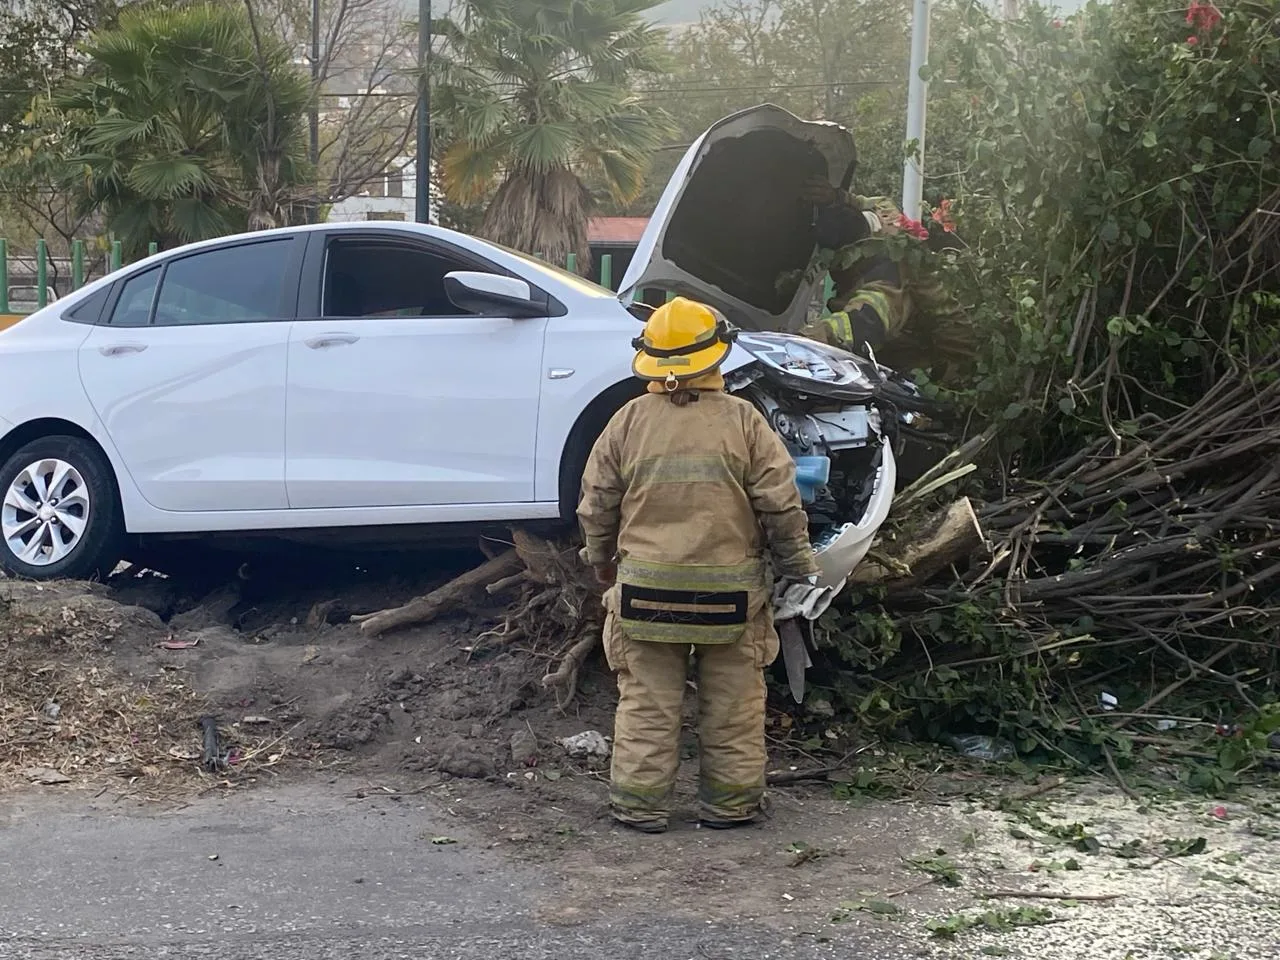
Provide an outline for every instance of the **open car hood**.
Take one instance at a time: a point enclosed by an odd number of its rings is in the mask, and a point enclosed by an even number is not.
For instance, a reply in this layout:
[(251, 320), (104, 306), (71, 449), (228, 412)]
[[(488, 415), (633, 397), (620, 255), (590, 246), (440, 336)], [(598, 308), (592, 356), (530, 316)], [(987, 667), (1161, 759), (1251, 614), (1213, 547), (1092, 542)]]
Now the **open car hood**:
[(818, 281), (801, 280), (816, 251), (813, 209), (799, 198), (804, 181), (816, 175), (845, 190), (851, 182), (857, 159), (852, 133), (833, 122), (804, 121), (780, 107), (767, 104), (753, 107), (716, 122), (690, 147), (673, 174), (645, 230), (621, 284), (619, 296), (626, 304), (643, 288), (658, 287), (715, 305), (736, 325), (747, 330), (797, 331), (803, 324)]

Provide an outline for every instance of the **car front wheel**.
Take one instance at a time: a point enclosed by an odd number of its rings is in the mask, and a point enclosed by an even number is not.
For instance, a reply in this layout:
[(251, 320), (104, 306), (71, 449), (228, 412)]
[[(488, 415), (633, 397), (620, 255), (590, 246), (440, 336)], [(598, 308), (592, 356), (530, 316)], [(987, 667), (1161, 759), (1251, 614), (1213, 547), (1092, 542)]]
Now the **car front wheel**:
[(119, 559), (123, 536), (120, 510), (109, 462), (93, 444), (79, 437), (55, 436), (32, 441), (14, 453), (0, 470), (0, 569), (11, 576), (34, 580), (83, 579), (108, 576)]

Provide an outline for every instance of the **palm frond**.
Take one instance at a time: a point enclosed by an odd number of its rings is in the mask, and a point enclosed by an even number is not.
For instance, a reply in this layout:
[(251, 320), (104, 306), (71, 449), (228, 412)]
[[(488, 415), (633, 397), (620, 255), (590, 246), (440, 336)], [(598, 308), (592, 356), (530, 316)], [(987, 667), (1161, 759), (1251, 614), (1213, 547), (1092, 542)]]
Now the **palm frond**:
[(173, 158), (149, 158), (135, 164), (128, 170), (127, 183), (140, 194), (162, 200), (173, 200), (184, 196), (213, 190), (213, 182), (208, 172), (200, 162), (190, 158), (177, 157)]
[(123, 11), (116, 27), (96, 35), (87, 50), (90, 59), (82, 76), (59, 94), (59, 105), (87, 117), (80, 153), (82, 204), (95, 203), (107, 214), (108, 224), (133, 249), (145, 234), (183, 240), (212, 236), (247, 223), (245, 210), (280, 211), (282, 198), (313, 173), (305, 160), (306, 110), (313, 98), (309, 81), (292, 64), (290, 51), (283, 43), (254, 32), (241, 5), (204, 1), (168, 8), (142, 4)]
[(170, 216), (175, 231), (183, 242), (192, 242), (224, 235), (233, 231), (235, 227), (225, 212), (200, 198), (177, 199), (172, 205)]
[(581, 141), (581, 128), (571, 123), (543, 123), (519, 128), (507, 138), (512, 165), (537, 173), (547, 173), (554, 169), (570, 167), (577, 156)]
[(457, 142), (445, 151), (441, 166), (446, 193), (453, 202), (466, 205), (477, 202), (489, 192), (500, 169), (500, 156), (494, 152), (475, 148), (464, 142)]

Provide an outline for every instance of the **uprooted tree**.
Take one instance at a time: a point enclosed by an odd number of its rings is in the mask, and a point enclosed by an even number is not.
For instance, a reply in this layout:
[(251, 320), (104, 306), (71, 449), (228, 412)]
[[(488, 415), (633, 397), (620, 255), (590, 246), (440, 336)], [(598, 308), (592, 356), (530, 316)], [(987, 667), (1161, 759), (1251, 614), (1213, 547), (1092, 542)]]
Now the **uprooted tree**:
[[(963, 383), (932, 385), (970, 427), (958, 450), (897, 499), (890, 525), (842, 601), (825, 617), (816, 680), (835, 703), (872, 728), (935, 737), (949, 731), (1003, 733), (1022, 747), (1115, 764), (1136, 743), (1167, 747), (1161, 737), (1128, 731), (1176, 706), (1208, 721), (1243, 722), (1243, 731), (1219, 752), (1225, 766), (1248, 766), (1278, 720), (1275, 689), (1280, 677), (1280, 213), (1276, 77), (1280, 75), (1280, 0), (1249, 0), (1224, 13), (1197, 0), (1185, 12), (1137, 0), (1120, 6), (1090, 6), (1064, 23), (1033, 7), (1016, 21), (994, 21), (975, 3), (933, 69), (951, 74), (946, 96), (967, 99), (972, 163), (956, 180), (951, 207), (966, 245), (934, 264), (963, 305), (977, 335), (976, 371)], [(519, 593), (508, 617), (486, 640), (533, 640), (553, 657), (548, 679), (565, 701), (598, 635), (600, 616), (595, 588), (570, 547), (516, 534), (514, 548), (420, 602), (367, 617), (363, 628), (376, 632), (439, 612), (476, 589)], [(1124, 705), (1112, 712), (1097, 705), (1105, 689)]]

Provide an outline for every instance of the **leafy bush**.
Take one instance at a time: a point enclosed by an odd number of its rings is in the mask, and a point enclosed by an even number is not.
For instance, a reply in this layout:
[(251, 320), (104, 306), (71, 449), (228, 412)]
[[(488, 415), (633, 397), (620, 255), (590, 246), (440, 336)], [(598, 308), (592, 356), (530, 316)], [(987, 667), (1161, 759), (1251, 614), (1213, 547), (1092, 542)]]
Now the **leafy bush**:
[(1194, 0), (1187, 9), (1136, 0), (1111, 6), (1093, 3), (1065, 21), (1034, 5), (1017, 20), (995, 21), (978, 3), (965, 7), (944, 68), (968, 98), (970, 156), (950, 204), (967, 249), (934, 259), (976, 329), (976, 374), (949, 388), (976, 428), (999, 425), (994, 458), (968, 481), (996, 551), (985, 577), (973, 570), (958, 583), (833, 613), (827, 625), (835, 660), (857, 668), (834, 673), (837, 697), (872, 726), (889, 731), (906, 724), (928, 737), (963, 728), (1005, 733), (1025, 750), (1039, 744), (1083, 760), (1124, 755), (1130, 744), (1095, 706), (1102, 683), (1135, 705), (1161, 698), (1173, 677), (1209, 678), (1205, 715), (1265, 711), (1274, 677), (1275, 617), (1280, 615), (1277, 377), (1280, 372), (1280, 175), (1276, 114), (1280, 68), (1280, 0), (1246, 0), (1225, 11)]
[(968, 8), (953, 54), (957, 74), (970, 93), (971, 162), (958, 193), (959, 218), (972, 253), (958, 261), (951, 282), (965, 297), (985, 349), (981, 375), (969, 386), (968, 397), (989, 417), (1016, 416), (1028, 405), (1054, 425), (1046, 435), (1037, 423), (1027, 433), (1041, 438), (1028, 465), (1046, 462), (1100, 431), (1123, 432), (1124, 424), (1149, 411), (1161, 414), (1193, 400), (1230, 365), (1250, 362), (1276, 344), (1280, 318), (1275, 290), (1280, 199), (1276, 114), (1280, 53), (1277, 0), (1247, 0), (1222, 13), (1195, 0), (1185, 12), (1151, 0), (1111, 4), (1092, 3), (1064, 22), (1037, 6), (1015, 21), (994, 21), (977, 3)]

